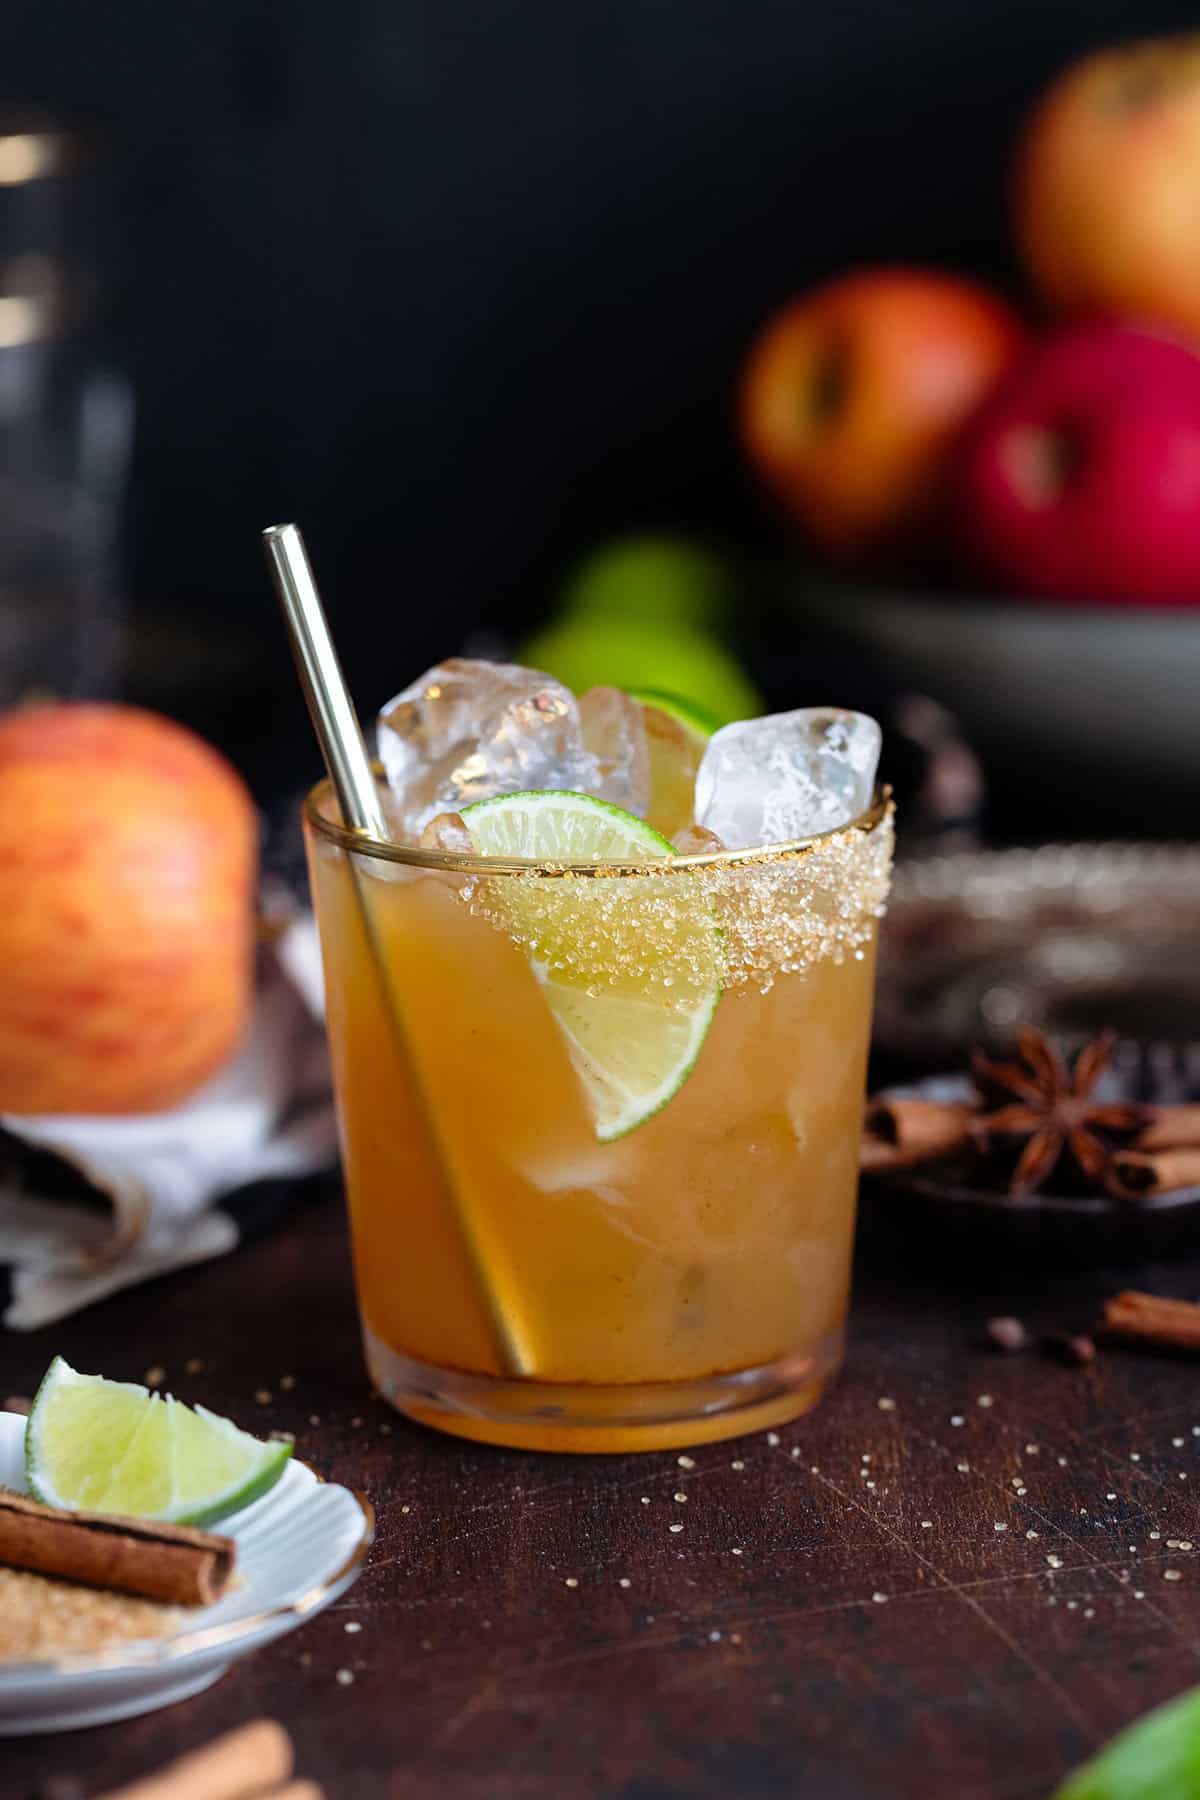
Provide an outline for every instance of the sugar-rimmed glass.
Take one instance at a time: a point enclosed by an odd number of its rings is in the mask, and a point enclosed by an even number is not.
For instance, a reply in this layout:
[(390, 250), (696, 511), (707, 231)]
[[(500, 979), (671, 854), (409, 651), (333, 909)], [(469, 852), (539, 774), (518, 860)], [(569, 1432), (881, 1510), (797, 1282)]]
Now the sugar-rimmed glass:
[[(310, 794), (304, 818), (323, 957), (359, 1299), (368, 1364), (375, 1383), (405, 1414), (465, 1437), (532, 1448), (601, 1451), (690, 1445), (780, 1423), (811, 1407), (840, 1363), (847, 1301), (876, 932), (890, 870), (893, 819), (886, 795), (849, 827), (789, 845), (622, 865), (555, 865), (459, 856), (379, 841), (339, 825), (327, 783)], [(694, 1066), (662, 1110), (617, 1141), (601, 1143), (518, 919), (553, 907), (556, 882), (588, 880), (588, 977), (599, 990), (631, 981), (630, 944), (640, 945), (636, 974), (654, 1005), (668, 1004), (676, 920), (701, 905), (710, 911), (721, 954), (721, 995)]]

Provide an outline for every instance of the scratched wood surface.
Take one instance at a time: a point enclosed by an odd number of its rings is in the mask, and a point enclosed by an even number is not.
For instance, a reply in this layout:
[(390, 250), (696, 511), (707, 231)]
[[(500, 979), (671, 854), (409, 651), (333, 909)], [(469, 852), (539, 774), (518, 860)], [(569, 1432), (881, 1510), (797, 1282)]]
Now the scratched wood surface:
[[(4, 1390), (28, 1392), (52, 1351), (124, 1378), (161, 1363), (173, 1389), (259, 1427), (293, 1429), (300, 1452), (333, 1478), (365, 1488), (379, 1508), (379, 1542), (363, 1579), (330, 1613), (236, 1668), (204, 1697), (134, 1723), (0, 1747), (0, 1794), (19, 1797), (69, 1775), (90, 1795), (256, 1714), (274, 1714), (295, 1734), (302, 1770), (323, 1780), (331, 1800), (545, 1800), (804, 1795), (811, 1800), (1040, 1800), (1069, 1766), (1139, 1712), (1200, 1679), (1200, 1383), (1196, 1364), (1114, 1352), (1086, 1371), (986, 1352), (971, 1342), (990, 1310), (1019, 1308), (1034, 1322), (1084, 1318), (1112, 1278), (1009, 1282), (993, 1295), (868, 1258), (858, 1281), (850, 1368), (818, 1414), (778, 1433), (696, 1450), (691, 1467), (675, 1456), (562, 1460), (480, 1450), (412, 1429), (371, 1398), (360, 1367), (340, 1206), (332, 1196), (304, 1208), (283, 1233), (216, 1264), (113, 1301), (51, 1332), (2, 1340)], [(1200, 1263), (1143, 1274), (1167, 1293), (1200, 1294)]]

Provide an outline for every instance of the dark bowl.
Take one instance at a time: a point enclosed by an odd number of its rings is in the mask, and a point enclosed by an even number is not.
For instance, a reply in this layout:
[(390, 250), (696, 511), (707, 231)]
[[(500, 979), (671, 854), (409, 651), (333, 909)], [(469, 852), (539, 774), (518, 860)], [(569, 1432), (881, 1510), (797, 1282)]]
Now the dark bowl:
[[(970, 1185), (960, 1166), (931, 1166), (863, 1177), (860, 1194), (862, 1232), (867, 1252), (884, 1249), (888, 1256), (943, 1267), (968, 1268), (986, 1275), (998, 1266), (1033, 1271), (1126, 1267), (1200, 1253), (1200, 1186), (1192, 1186), (1130, 1202), (1100, 1194), (1034, 1193), (1013, 1197), (999, 1189)], [(965, 1077), (937, 1077), (890, 1093), (941, 1100), (960, 1099), (970, 1092)]]

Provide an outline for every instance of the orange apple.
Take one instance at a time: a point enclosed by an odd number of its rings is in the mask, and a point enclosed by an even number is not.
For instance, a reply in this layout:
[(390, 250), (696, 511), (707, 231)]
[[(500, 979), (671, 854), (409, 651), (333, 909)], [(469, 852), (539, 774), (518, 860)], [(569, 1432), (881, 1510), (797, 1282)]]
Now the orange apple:
[(833, 553), (860, 557), (920, 537), (934, 512), (945, 450), (968, 414), (986, 397), (1022, 348), (1023, 331), (1011, 308), (981, 286), (946, 274), (900, 269), (876, 269), (842, 277), (793, 302), (771, 320), (749, 352), (740, 388), (740, 431), (750, 461), (785, 510), (818, 546)]
[(1048, 304), (1064, 310), (1123, 313), (1200, 334), (1200, 36), (1193, 34), (1134, 43), (1089, 55), (1068, 68), (1041, 99), (1023, 135), (1017, 159), (1014, 199), (1015, 224), (1019, 245), (1035, 286)]
[(186, 1097), (229, 1056), (244, 1029), (250, 1000), (257, 825), (254, 808), (242, 781), (220, 755), (192, 733), (158, 715), (125, 706), (77, 703), (18, 709), (0, 717), (0, 1113), (140, 1113), (165, 1108)]

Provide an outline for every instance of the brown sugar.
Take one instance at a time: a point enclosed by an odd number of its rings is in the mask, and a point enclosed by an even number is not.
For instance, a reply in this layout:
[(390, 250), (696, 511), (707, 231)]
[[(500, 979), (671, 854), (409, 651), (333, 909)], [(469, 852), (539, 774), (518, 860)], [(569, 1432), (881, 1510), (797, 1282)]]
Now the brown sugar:
[(104, 1649), (121, 1643), (164, 1636), (178, 1629), (183, 1617), (179, 1609), (122, 1594), (100, 1590), (22, 1570), (0, 1567), (0, 1661), (38, 1660), (74, 1652)]

